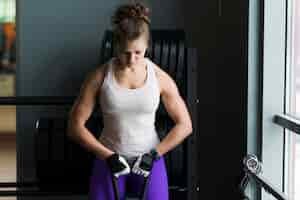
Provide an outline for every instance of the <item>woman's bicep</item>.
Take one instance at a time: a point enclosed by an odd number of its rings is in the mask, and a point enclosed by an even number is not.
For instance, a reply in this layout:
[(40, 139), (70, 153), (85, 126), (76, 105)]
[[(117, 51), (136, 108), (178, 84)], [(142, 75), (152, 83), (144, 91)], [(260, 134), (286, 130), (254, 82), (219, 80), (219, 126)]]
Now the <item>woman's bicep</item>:
[(188, 127), (191, 127), (191, 119), (186, 105), (183, 99), (180, 94), (177, 86), (174, 80), (165, 72), (161, 70), (158, 77), (159, 77), (160, 86), (161, 90), (161, 95), (162, 101), (166, 110), (171, 118), (177, 123), (181, 123)]
[(190, 121), (189, 116), (186, 105), (184, 101), (180, 95), (179, 91), (174, 81), (169, 77), (163, 82), (162, 86), (162, 90), (161, 95), (164, 106), (166, 109), (171, 118), (177, 123), (182, 122), (186, 123)]

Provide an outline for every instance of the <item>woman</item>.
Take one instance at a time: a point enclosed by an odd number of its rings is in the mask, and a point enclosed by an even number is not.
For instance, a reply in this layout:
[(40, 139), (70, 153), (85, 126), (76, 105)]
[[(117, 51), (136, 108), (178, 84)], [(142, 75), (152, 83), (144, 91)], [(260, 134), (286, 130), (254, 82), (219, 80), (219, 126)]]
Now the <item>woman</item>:
[[(146, 196), (146, 200), (168, 200), (168, 188), (167, 175), (163, 155), (182, 142), (192, 131), (192, 123), (186, 106), (178, 91), (176, 84), (169, 75), (149, 59), (144, 57), (150, 40), (150, 30), (149, 9), (140, 4), (127, 4), (119, 7), (112, 18), (116, 53), (115, 57), (89, 74), (81, 87), (80, 93), (71, 110), (68, 132), (70, 136), (96, 155), (93, 168), (90, 185), (90, 200), (113, 200), (114, 196), (111, 178), (111, 174), (118, 178), (118, 184), (121, 200), (125, 197), (125, 189), (134, 192), (140, 192), (144, 178), (149, 176)], [(163, 140), (159, 140), (155, 127), (155, 113), (158, 107), (161, 98), (168, 113), (174, 121), (175, 125)], [(97, 100), (99, 100), (103, 116), (104, 127), (100, 137), (96, 140), (86, 127), (85, 123), (89, 117)], [(133, 168), (129, 166), (128, 162), (133, 162)]]

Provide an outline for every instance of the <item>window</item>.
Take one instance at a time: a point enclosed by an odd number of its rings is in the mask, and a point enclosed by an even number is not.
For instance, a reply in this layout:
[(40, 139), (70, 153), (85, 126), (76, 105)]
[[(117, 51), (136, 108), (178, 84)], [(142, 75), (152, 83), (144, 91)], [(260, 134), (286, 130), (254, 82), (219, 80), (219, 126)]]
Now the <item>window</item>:
[(15, 22), (16, 10), (16, 4), (15, 0), (0, 0), (0, 23), (7, 22)]
[[(254, 2), (256, 3), (250, 3), (250, 11), (254, 9), (259, 17), (250, 15), (250, 21), (256, 21), (252, 25), (249, 22), (249, 46), (256, 44), (261, 52), (254, 56), (254, 51), (250, 51), (249, 58), (250, 61), (249, 66), (249, 100), (253, 99), (251, 96), (251, 87), (256, 84), (258, 89), (257, 96), (257, 129), (252, 129), (257, 131), (254, 142), (259, 143), (256, 145), (249, 145), (248, 152), (255, 151), (261, 159), (263, 167), (263, 176), (275, 187), (286, 194), (293, 200), (300, 199), (300, 194), (298, 188), (300, 188), (300, 158), (299, 151), (300, 147), (299, 136), (289, 131), (274, 123), (274, 116), (280, 114), (286, 114), (291, 116), (300, 118), (300, 45), (299, 41), (300, 19), (300, 3), (295, 0), (280, 1), (268, 0)], [(259, 195), (252, 194), (253, 199), (270, 200), (276, 199), (267, 192), (259, 189)], [(255, 37), (251, 38), (255, 30), (258, 32)], [(256, 73), (250, 73), (255, 67)], [(251, 114), (252, 107), (247, 111)], [(256, 80), (256, 83), (251, 83), (251, 80)], [(250, 137), (254, 134), (249, 131)], [(255, 75), (259, 78), (254, 79)], [(248, 124), (251, 127), (250, 121)]]
[[(15, 0), (0, 0), (0, 98), (6, 97), (10, 97), (15, 96), (15, 36), (15, 31), (14, 27), (15, 23), (16, 8), (16, 4)], [(7, 183), (16, 182), (17, 179), (16, 164), (16, 106), (12, 105), (0, 105), (0, 174), (0, 183)], [(0, 200), (15, 200), (17, 197), (0, 197)], [(0, 190), (11, 190), (11, 188), (5, 188), (1, 187)]]
[[(262, 176), (275, 187), (280, 191), (284, 191), (284, 179), (285, 175), (284, 168), (284, 162), (285, 156), (284, 152), (285, 136), (284, 129), (273, 122), (273, 117), (277, 114), (285, 113), (285, 98), (286, 46), (286, 1), (262, 0), (249, 1), (249, 52), (248, 57), (249, 59), (248, 72), (248, 144), (247, 149), (248, 153), (255, 153), (262, 163)], [(248, 195), (250, 199), (261, 200), (274, 200), (275, 198), (256, 184), (249, 186)]]
[[(299, 1), (295, 0), (288, 0), (287, 5), (288, 5), (287, 14), (287, 66), (286, 64), (287, 71), (286, 88), (287, 92), (286, 101), (286, 113), (294, 117), (300, 118), (300, 46), (299, 42), (300, 26), (300, 5)], [(300, 136), (287, 131), (286, 137), (285, 158), (285, 169), (286, 173), (285, 182), (285, 190), (291, 200), (300, 199), (300, 191), (296, 189), (300, 187)]]

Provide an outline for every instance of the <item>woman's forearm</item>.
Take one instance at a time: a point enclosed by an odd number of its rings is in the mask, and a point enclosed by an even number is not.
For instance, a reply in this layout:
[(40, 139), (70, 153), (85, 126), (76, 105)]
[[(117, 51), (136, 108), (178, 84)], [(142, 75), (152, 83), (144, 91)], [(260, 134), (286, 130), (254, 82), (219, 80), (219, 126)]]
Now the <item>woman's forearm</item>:
[(71, 126), (68, 128), (67, 135), (74, 140), (83, 147), (89, 151), (95, 154), (96, 156), (97, 157), (103, 160), (104, 160), (108, 157), (114, 153), (114, 152), (109, 149), (99, 142), (86, 127), (82, 126)]
[(179, 123), (175, 125), (170, 131), (156, 147), (157, 152), (162, 156), (163, 155), (174, 148), (179, 144), (188, 136), (192, 133), (192, 128), (187, 126), (184, 124), (179, 124)]

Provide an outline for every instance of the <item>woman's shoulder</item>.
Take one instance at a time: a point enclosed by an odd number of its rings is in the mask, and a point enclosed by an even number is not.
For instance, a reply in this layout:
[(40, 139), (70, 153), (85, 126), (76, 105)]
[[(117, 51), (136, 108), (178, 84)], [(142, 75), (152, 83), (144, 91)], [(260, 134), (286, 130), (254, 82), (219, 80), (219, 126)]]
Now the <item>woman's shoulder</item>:
[(159, 74), (163, 72), (163, 68), (162, 70), (161, 67), (150, 59), (151, 58), (146, 57), (147, 62), (151, 64), (152, 68), (153, 68), (156, 75), (157, 76), (161, 75)]
[(102, 85), (104, 78), (107, 72), (108, 66), (108, 64), (106, 63), (101, 65), (100, 65), (93, 69), (88, 72), (85, 78), (85, 82), (86, 84), (93, 83), (97, 83), (97, 85)]
[(161, 79), (171, 78), (169, 74), (161, 67), (150, 59), (148, 58), (146, 58), (152, 65), (155, 73), (158, 78)]
[(93, 70), (90, 73), (93, 77), (99, 80), (100, 79), (104, 79), (104, 78), (106, 75), (110, 66), (115, 64), (115, 59), (117, 58), (113, 57), (111, 58), (103, 64), (99, 65)]
[(156, 76), (158, 80), (160, 87), (161, 90), (170, 84), (174, 84), (175, 82), (171, 76), (161, 67), (150, 59), (148, 58), (146, 59), (150, 62), (151, 62), (152, 65)]

